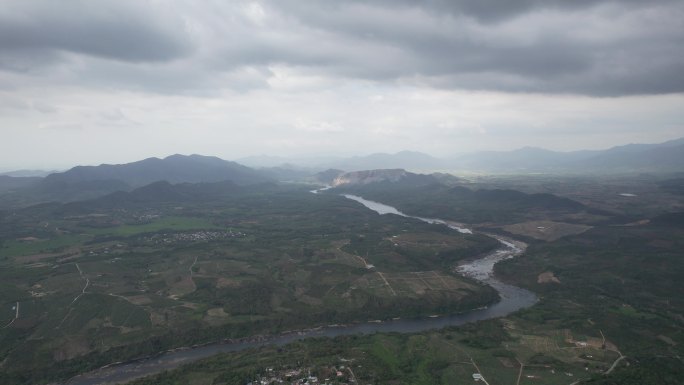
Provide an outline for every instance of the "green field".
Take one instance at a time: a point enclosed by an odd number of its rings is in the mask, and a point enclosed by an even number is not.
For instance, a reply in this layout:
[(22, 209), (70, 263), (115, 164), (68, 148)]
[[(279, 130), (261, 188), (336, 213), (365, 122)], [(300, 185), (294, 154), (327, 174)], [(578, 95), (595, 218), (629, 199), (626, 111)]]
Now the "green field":
[[(380, 216), (345, 198), (312, 194), (304, 190), (280, 189), (259, 195), (231, 196), (224, 202), (199, 202), (179, 208), (165, 205), (137, 208), (50, 207), (10, 218), (25, 227), (14, 227), (22, 239), (35, 233), (40, 240), (24, 241), (5, 240), (0, 278), (12, 289), (0, 294), (3, 304), (21, 299), (32, 303), (14, 324), (0, 332), (5, 347), (1, 359), (18, 371), (6, 374), (15, 381), (38, 382), (75, 373), (81, 369), (150, 353), (153, 347), (158, 350), (221, 339), (329, 324), (434, 314), (435, 310), (457, 312), (481, 306), (497, 299), (494, 291), (453, 274), (449, 268), (456, 260), (497, 247), (489, 238), (462, 234), (422, 222), (394, 216)], [(59, 223), (59, 229), (38, 231), (30, 223)], [(402, 242), (421, 242), (397, 248), (388, 239), (402, 233)], [(415, 275), (424, 275), (424, 285), (404, 284)], [(5, 308), (0, 313), (0, 320), (11, 321), (11, 316)], [(397, 290), (392, 292), (381, 278), (382, 273)]]
[[(499, 246), (490, 236), (464, 234), (404, 217), (377, 214), (335, 194), (310, 194), (308, 186), (271, 186), (258, 192), (234, 193), (212, 200), (136, 204), (95, 202), (37, 206), (0, 217), (0, 323), (0, 363), (0, 383), (39, 384), (64, 379), (84, 371), (181, 346), (330, 324), (462, 312), (496, 301), (495, 290), (455, 274), (451, 268), (461, 260), (485, 254)], [(492, 384), (569, 384), (582, 379), (599, 385), (614, 377), (624, 384), (675, 384), (671, 378), (681, 378), (684, 302), (674, 294), (684, 290), (679, 279), (684, 273), (682, 216), (676, 213), (644, 219), (543, 196), (541, 204), (528, 195), (508, 191), (478, 194), (438, 188), (424, 201), (414, 187), (391, 186), (386, 196), (404, 209), (457, 219), (462, 213), (488, 232), (517, 232), (531, 245), (523, 256), (496, 265), (497, 274), (507, 281), (536, 292), (541, 300), (534, 306), (503, 318), (439, 331), (403, 335), (389, 334), (303, 341), (278, 349), (266, 348), (214, 357), (139, 383), (216, 384), (246, 383), (268, 375), (267, 367), (282, 372), (297, 368), (328, 376), (335, 372), (336, 383), (348, 383), (353, 372), (358, 383), (425, 384), (472, 383), (472, 374), (477, 370)], [(539, 227), (562, 226), (548, 237), (532, 237)], [(609, 377), (602, 374), (615, 362), (619, 363)], [(482, 209), (491, 198), (499, 201), (493, 207)], [(377, 185), (368, 193), (385, 196)], [(11, 309), (20, 302), (19, 318)], [(349, 369), (337, 378), (341, 365)]]
[[(567, 385), (575, 381), (589, 378), (606, 369), (615, 358), (615, 354), (604, 355), (600, 349), (588, 348), (581, 351), (569, 352), (562, 348), (545, 349), (522, 345), (526, 340), (547, 338), (548, 329), (539, 329), (536, 335), (521, 335), (508, 331), (502, 322), (494, 320), (460, 328), (449, 328), (439, 331), (411, 334), (377, 334), (370, 336), (350, 336), (331, 339), (312, 339), (293, 343), (278, 349), (270, 347), (220, 355), (194, 363), (173, 371), (133, 382), (137, 385), (158, 384), (242, 384), (261, 379), (271, 378), (298, 369), (305, 373), (310, 372), (321, 378), (331, 378), (330, 384), (348, 383), (350, 368), (357, 383), (398, 384), (473, 384), (472, 373), (480, 373), (491, 384), (516, 384), (520, 375), (520, 384), (536, 384)], [(341, 378), (331, 374), (330, 367), (343, 372)], [(591, 356), (593, 361), (581, 359), (580, 355)], [(524, 362), (522, 371), (518, 359)], [(478, 340), (487, 340), (479, 345)]]
[(123, 236), (130, 236), (138, 234), (159, 232), (162, 231), (179, 231), (222, 229), (222, 227), (214, 224), (206, 218), (175, 216), (170, 216), (157, 219), (149, 223), (133, 225), (124, 225), (103, 229), (87, 229), (88, 234)]
[(57, 235), (48, 239), (39, 239), (35, 241), (29, 241), (7, 240), (3, 242), (0, 248), (0, 257), (8, 257), (32, 255), (45, 253), (45, 254), (58, 252), (70, 247), (79, 245), (91, 237), (84, 235)]
[[(297, 342), (278, 352), (270, 348), (221, 356), (199, 362), (160, 376), (138, 381), (138, 384), (164, 383), (233, 384), (268, 378), (266, 367), (281, 368), (281, 373), (292, 365), (326, 375), (330, 368), (351, 365), (360, 383), (431, 384), (473, 383), (472, 374), (479, 371), (491, 384), (569, 384), (573, 383), (606, 384), (679, 384), (683, 375), (684, 303), (680, 297), (684, 261), (681, 253), (684, 234), (682, 215), (673, 214), (648, 220), (634, 220), (635, 206), (612, 206), (626, 209), (610, 219), (585, 212), (577, 216), (560, 212), (561, 217), (578, 224), (591, 223), (593, 227), (583, 226), (582, 231), (557, 234), (538, 240), (526, 238), (531, 244), (524, 256), (497, 264), (497, 273), (509, 281), (539, 293), (541, 301), (536, 305), (505, 318), (440, 331), (408, 335), (388, 334)], [(425, 254), (438, 237), (402, 237), (387, 239), (406, 250), (423, 243)], [(373, 253), (383, 247), (395, 246), (380, 242), (371, 247), (362, 247), (362, 240), (351, 241), (343, 250)], [(608, 199), (591, 190), (591, 199), (606, 208)], [(642, 213), (652, 209), (653, 202), (647, 199), (638, 211)], [(558, 282), (539, 279), (543, 273), (552, 273)], [(531, 230), (552, 222), (532, 222)], [(408, 273), (395, 273), (396, 283)], [(609, 376), (604, 373), (616, 362), (615, 369)], [(551, 219), (546, 212), (541, 218)]]

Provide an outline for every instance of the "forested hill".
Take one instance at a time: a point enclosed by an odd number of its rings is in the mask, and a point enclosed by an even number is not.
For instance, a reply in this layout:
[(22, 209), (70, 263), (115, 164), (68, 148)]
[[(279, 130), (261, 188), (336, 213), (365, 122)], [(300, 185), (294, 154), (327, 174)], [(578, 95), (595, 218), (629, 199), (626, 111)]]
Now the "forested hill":
[(528, 194), (514, 190), (502, 189), (485, 189), (475, 190), (462, 186), (448, 186), (434, 179), (432, 183), (413, 183), (408, 180), (401, 180), (396, 182), (384, 181), (362, 185), (342, 185), (331, 191), (356, 194), (368, 199), (382, 202), (396, 207), (408, 214), (447, 219), (474, 224), (490, 222), (511, 223), (524, 220), (529, 216), (556, 217), (571, 215), (576, 213), (597, 211), (573, 200), (546, 193)]
[(123, 182), (132, 187), (140, 187), (158, 181), (166, 181), (172, 183), (186, 183), (215, 182), (229, 180), (240, 185), (264, 182), (270, 180), (255, 170), (242, 165), (215, 157), (196, 155), (173, 155), (162, 159), (156, 158), (150, 158), (131, 163), (114, 165), (105, 164), (97, 166), (77, 166), (65, 172), (52, 174), (45, 178), (45, 182), (50, 183), (104, 180), (117, 180)]

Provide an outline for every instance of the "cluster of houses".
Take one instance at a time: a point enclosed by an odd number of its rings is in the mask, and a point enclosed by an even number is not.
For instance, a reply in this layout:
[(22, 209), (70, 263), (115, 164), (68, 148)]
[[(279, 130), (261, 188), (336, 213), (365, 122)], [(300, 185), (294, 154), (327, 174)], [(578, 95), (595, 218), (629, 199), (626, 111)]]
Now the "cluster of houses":
[(295, 369), (289, 368), (277, 369), (271, 368), (267, 368), (262, 375), (246, 384), (249, 385), (273, 385), (277, 384), (300, 385), (348, 385), (356, 383), (352, 373), (343, 365), (338, 366), (329, 366), (314, 368), (299, 368)]
[(176, 233), (167, 233), (155, 234), (144, 238), (144, 240), (157, 244), (169, 244), (179, 242), (191, 242), (212, 241), (229, 238), (242, 237), (246, 236), (243, 232), (228, 230), (230, 231), (200, 231)]

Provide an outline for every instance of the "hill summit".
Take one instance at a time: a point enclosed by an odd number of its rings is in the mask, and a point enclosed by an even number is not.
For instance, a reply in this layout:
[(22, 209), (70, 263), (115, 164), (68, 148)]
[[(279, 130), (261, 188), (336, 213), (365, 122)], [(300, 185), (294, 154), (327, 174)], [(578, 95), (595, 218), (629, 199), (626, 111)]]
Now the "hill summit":
[(114, 165), (104, 164), (97, 166), (77, 166), (65, 172), (52, 174), (45, 178), (45, 183), (69, 183), (102, 180), (115, 180), (120, 181), (132, 187), (140, 187), (158, 181), (166, 181), (170, 183), (189, 183), (216, 182), (229, 180), (239, 185), (251, 184), (265, 182), (270, 180), (257, 171), (234, 162), (223, 160), (217, 157), (196, 155), (183, 155), (175, 154), (162, 159), (154, 157), (131, 163)]

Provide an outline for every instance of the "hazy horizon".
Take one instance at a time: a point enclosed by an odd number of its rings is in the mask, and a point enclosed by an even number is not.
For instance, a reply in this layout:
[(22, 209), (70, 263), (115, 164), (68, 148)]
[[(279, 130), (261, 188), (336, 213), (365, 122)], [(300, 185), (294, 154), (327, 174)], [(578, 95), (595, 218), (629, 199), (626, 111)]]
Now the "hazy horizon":
[[(498, 150), (485, 150), (457, 153), (445, 156), (440, 156), (420, 151), (407, 149), (394, 152), (353, 153), (347, 154), (312, 154), (301, 156), (280, 156), (261, 153), (243, 156), (238, 158), (234, 157), (230, 158), (224, 157), (214, 154), (190, 153), (172, 153), (146, 156), (141, 158), (132, 159), (116, 162), (96, 161), (92, 163), (76, 163), (71, 165), (39, 167), (24, 167), (12, 168), (0, 167), (0, 173), (4, 173), (16, 171), (50, 171), (61, 172), (77, 166), (96, 166), (106, 164), (124, 164), (139, 161), (150, 158), (157, 158), (162, 159), (174, 155), (191, 156), (189, 155), (214, 156), (226, 160), (240, 163), (242, 159), (266, 157), (267, 158), (281, 158), (287, 161), (308, 160), (313, 161), (320, 160), (323, 164), (325, 159), (345, 159), (357, 157), (365, 157), (373, 155), (393, 155), (404, 152), (410, 152), (419, 153), (431, 156), (438, 159), (445, 159), (482, 152), (495, 151)], [(581, 149), (565, 151), (557, 151), (539, 147), (525, 146), (506, 151), (511, 151), (520, 150), (526, 148), (534, 148), (559, 152), (589, 151), (596, 150), (607, 150), (611, 148), (616, 147), (633, 144), (658, 144), (664, 142), (644, 143), (633, 143), (621, 143), (608, 147), (596, 149)], [(663, 142), (684, 139), (684, 137), (667, 139)], [(315, 166), (312, 164), (297, 164), (295, 161), (294, 165), (299, 166)]]
[(497, 3), (471, 0), (410, 2), (354, 1), (304, 3), (287, 1), (190, 2), (124, 1), (0, 1), (0, 169), (62, 169), (80, 164), (123, 163), (178, 153), (211, 155), (230, 160), (263, 154), (288, 157), (349, 156), (414, 150), (438, 157), (485, 150), (512, 150), (527, 146), (563, 151), (604, 149), (630, 143), (658, 143), (684, 136), (684, 26), (684, 3), (668, 0), (644, 2), (599, 0), (582, 2), (534, 1)]

